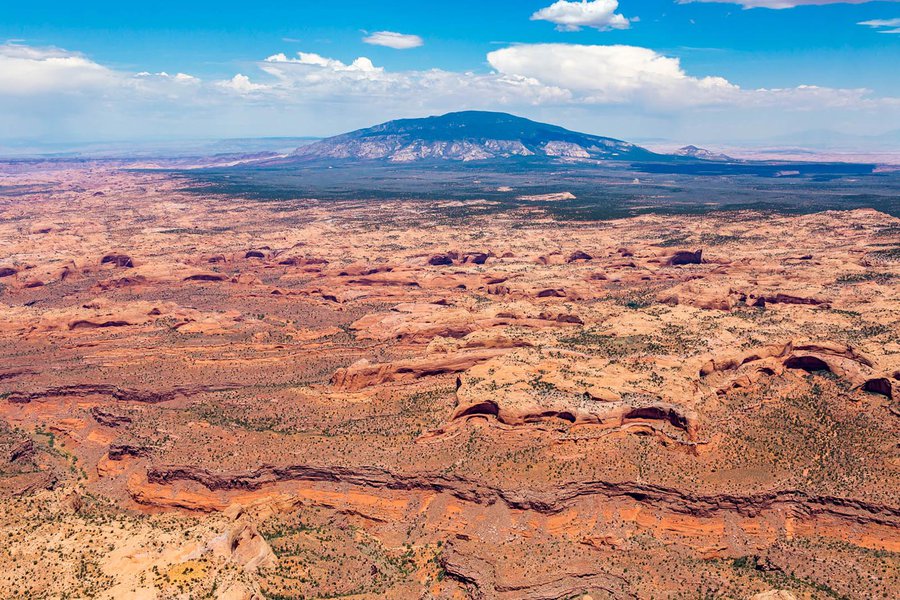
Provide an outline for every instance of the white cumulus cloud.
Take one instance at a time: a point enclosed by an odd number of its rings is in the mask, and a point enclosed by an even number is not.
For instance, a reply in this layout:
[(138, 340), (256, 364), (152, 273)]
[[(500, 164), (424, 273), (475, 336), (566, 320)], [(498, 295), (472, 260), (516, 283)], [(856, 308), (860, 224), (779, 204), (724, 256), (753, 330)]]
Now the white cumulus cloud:
[(589, 0), (575, 1), (559, 0), (553, 4), (536, 12), (531, 16), (531, 20), (542, 20), (554, 23), (559, 31), (578, 31), (583, 27), (591, 27), (599, 30), (620, 29), (627, 29), (630, 25), (629, 19), (616, 12), (619, 4), (617, 0)]
[(420, 71), (390, 71), (375, 65), (368, 57), (358, 57), (349, 64), (313, 53), (299, 52), (295, 59), (282, 53), (270, 56), (259, 64), (261, 71), (271, 77), (268, 81), (241, 81), (241, 87), (254, 86), (254, 91), (263, 91), (294, 100), (302, 98), (318, 100), (331, 99), (341, 102), (354, 101), (377, 101), (399, 106), (432, 102), (445, 104), (478, 102), (485, 98), (498, 105), (516, 102), (526, 104), (569, 100), (569, 93), (565, 90), (545, 85), (532, 78), (512, 74), (460, 72), (435, 69)]
[(368, 57), (360, 57), (347, 64), (339, 60), (322, 56), (316, 53), (298, 52), (294, 59), (281, 53), (270, 56), (258, 64), (261, 71), (273, 78), (267, 82), (247, 84), (255, 86), (255, 90), (265, 89), (275, 94), (299, 91), (304, 96), (320, 96), (324, 94), (340, 94), (342, 90), (348, 94), (357, 93), (375, 92), (390, 85), (396, 79), (396, 75), (386, 73), (382, 67), (376, 67)]
[(743, 116), (756, 115), (764, 125), (776, 117), (792, 124), (801, 112), (810, 126), (825, 126), (836, 116), (858, 119), (859, 123), (883, 123), (900, 114), (900, 98), (878, 96), (868, 89), (822, 87), (799, 81), (795, 87), (746, 89), (718, 74), (689, 73), (677, 58), (646, 48), (622, 45), (516, 44), (487, 54), (488, 70), (388, 70), (364, 56), (347, 61), (308, 52), (274, 54), (226, 80), (203, 79), (183, 73), (133, 72), (102, 65), (77, 52), (12, 44), (0, 45), (0, 137), (53, 136), (204, 135), (266, 135), (290, 127), (297, 132), (326, 133), (398, 117), (472, 109), (504, 110), (557, 120), (558, 115), (575, 112), (602, 125), (601, 116), (614, 114), (635, 120), (653, 118), (663, 125), (694, 118), (703, 126), (710, 114), (739, 129)]
[(248, 76), (239, 73), (229, 80), (217, 82), (217, 84), (221, 89), (228, 90), (242, 94), (247, 94), (268, 89), (268, 86), (252, 82)]
[(501, 74), (530, 77), (545, 84), (569, 90), (582, 102), (604, 104), (630, 103), (635, 102), (663, 107), (720, 103), (733, 98), (740, 89), (721, 77), (693, 77), (686, 74), (677, 58), (666, 57), (648, 48), (619, 45), (534, 44), (514, 46), (491, 52), (488, 56), (488, 63)]
[(363, 38), (363, 41), (368, 44), (382, 46), (400, 50), (410, 49), (420, 47), (424, 45), (424, 41), (419, 35), (405, 34), (388, 31), (377, 31)]
[(893, 99), (875, 98), (868, 89), (842, 89), (800, 84), (796, 87), (745, 89), (723, 77), (715, 75), (696, 75), (686, 72), (678, 58), (665, 55), (648, 48), (623, 45), (584, 45), (558, 43), (554, 44), (522, 44), (496, 50), (486, 56), (492, 72), (482, 73), (449, 71), (440, 69), (393, 71), (374, 65), (370, 58), (360, 57), (349, 63), (312, 53), (300, 52), (294, 57), (276, 53), (258, 64), (262, 74), (252, 79), (242, 74), (219, 84), (219, 88), (245, 95), (266, 96), (290, 103), (307, 101), (382, 104), (386, 106), (438, 106), (450, 108), (489, 104), (496, 107), (547, 105), (618, 106), (669, 114), (700, 107), (780, 107), (788, 109), (831, 108), (870, 108), (891, 103)]
[(55, 48), (43, 48), (4, 43), (0, 48), (0, 95), (7, 95), (11, 96), (53, 92), (77, 92), (104, 87), (117, 78), (116, 74), (109, 69), (79, 54)]
[(264, 61), (267, 63), (279, 63), (310, 66), (311, 67), (320, 67), (331, 71), (342, 72), (377, 73), (383, 72), (383, 68), (375, 67), (371, 60), (365, 57), (360, 57), (356, 59), (348, 65), (336, 59), (327, 58), (315, 53), (297, 52), (297, 58), (289, 58), (283, 53), (276, 54), (269, 57)]
[(792, 88), (769, 88), (745, 89), (720, 76), (694, 76), (686, 73), (678, 58), (665, 56), (649, 48), (619, 45), (534, 44), (513, 46), (491, 52), (487, 61), (501, 75), (531, 79), (545, 86), (568, 91), (573, 103), (600, 105), (623, 105), (663, 112), (675, 112), (696, 107), (778, 107), (804, 110), (820, 108), (869, 109), (879, 107), (897, 107), (900, 103), (898, 98), (876, 98), (869, 89), (841, 89), (802, 84)]

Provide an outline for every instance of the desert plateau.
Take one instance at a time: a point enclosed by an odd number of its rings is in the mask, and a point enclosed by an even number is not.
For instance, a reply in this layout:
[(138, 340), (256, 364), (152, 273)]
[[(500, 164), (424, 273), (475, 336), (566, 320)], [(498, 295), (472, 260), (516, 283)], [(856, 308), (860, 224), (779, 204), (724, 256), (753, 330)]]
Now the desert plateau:
[(244, 2), (6, 0), (0, 11), (0, 600), (900, 600), (900, 76), (900, 0), (607, 0)]
[(0, 202), (0, 409), (1, 597), (196, 598), (894, 598), (900, 586), (900, 404), (900, 219), (871, 209), (781, 215), (747, 210), (678, 215), (646, 214), (604, 221), (556, 219), (547, 213), (559, 200), (482, 213), (487, 201), (262, 200), (187, 191), (180, 176), (90, 162), (7, 163)]

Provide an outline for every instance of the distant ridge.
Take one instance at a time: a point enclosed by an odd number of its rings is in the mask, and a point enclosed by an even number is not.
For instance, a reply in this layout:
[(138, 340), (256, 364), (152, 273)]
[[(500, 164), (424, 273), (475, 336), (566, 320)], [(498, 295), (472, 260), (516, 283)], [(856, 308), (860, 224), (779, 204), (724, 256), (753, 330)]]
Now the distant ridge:
[(719, 161), (733, 161), (734, 159), (726, 154), (713, 152), (707, 149), (698, 147), (693, 145), (689, 145), (678, 149), (674, 154), (678, 156), (700, 159), (700, 160)]
[(410, 162), (429, 160), (473, 161), (525, 157), (553, 159), (613, 160), (625, 161), (642, 160), (664, 160), (672, 157), (658, 154), (631, 143), (611, 138), (574, 132), (558, 126), (541, 123), (501, 112), (465, 111), (424, 118), (395, 120), (322, 140), (299, 148), (292, 153), (288, 160), (326, 160)]

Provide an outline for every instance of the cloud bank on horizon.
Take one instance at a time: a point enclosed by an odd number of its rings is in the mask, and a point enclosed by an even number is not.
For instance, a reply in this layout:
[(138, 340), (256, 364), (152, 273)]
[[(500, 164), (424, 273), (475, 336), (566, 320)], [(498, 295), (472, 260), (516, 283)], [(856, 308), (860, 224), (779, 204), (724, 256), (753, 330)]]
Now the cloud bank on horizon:
[[(203, 136), (331, 134), (389, 119), (467, 109), (503, 110), (537, 118), (557, 114), (569, 117), (568, 125), (602, 134), (671, 135), (675, 130), (697, 128), (724, 136), (767, 130), (775, 134), (784, 123), (822, 129), (839, 117), (850, 127), (870, 128), (900, 122), (900, 97), (859, 86), (817, 84), (815, 73), (797, 74), (794, 83), (743, 86), (722, 73), (702, 73), (686, 66), (676, 52), (620, 43), (578, 43), (552, 42), (508, 43), (484, 53), (482, 65), (473, 69), (389, 67), (376, 55), (341, 59), (305, 50), (291, 54), (280, 52), (245, 62), (228, 77), (212, 77), (194, 73), (136, 70), (95, 60), (77, 50), (15, 42), (0, 43), (0, 140), (20, 138), (128, 138), (175, 132), (179, 135)], [(530, 20), (551, 22), (562, 32), (593, 31), (596, 41), (641, 22), (636, 15), (625, 17), (617, 0), (558, 1), (533, 12)], [(424, 46), (422, 35), (385, 30), (365, 33), (361, 41), (378, 49), (409, 50)], [(827, 0), (734, 0), (746, 8), (788, 8), (792, 6), (834, 3)], [(871, 19), (854, 22), (882, 33), (900, 33), (900, 19)], [(677, 0), (681, 3), (715, 0)], [(609, 130), (611, 122), (622, 129)]]
[(64, 100), (70, 114), (130, 107), (140, 112), (150, 105), (168, 107), (175, 112), (189, 108), (230, 111), (242, 106), (321, 106), (339, 101), (344, 108), (367, 105), (441, 111), (473, 106), (519, 111), (534, 106), (625, 107), (654, 114), (675, 115), (685, 110), (767, 108), (790, 111), (825, 109), (856, 110), (900, 110), (900, 98), (876, 96), (871, 90), (834, 88), (803, 84), (788, 88), (743, 88), (720, 76), (694, 76), (685, 71), (679, 59), (646, 48), (622, 45), (588, 45), (549, 43), (513, 45), (487, 53), (486, 60), (492, 69), (488, 73), (462, 72), (437, 69), (389, 71), (363, 56), (348, 63), (314, 53), (300, 52), (292, 57), (280, 52), (255, 63), (259, 73), (253, 76), (237, 73), (231, 79), (207, 81), (185, 73), (133, 73), (101, 65), (78, 53), (55, 48), (41, 48), (12, 44), (0, 45), (0, 105), (10, 114), (23, 114), (53, 98)]
[[(873, 2), (878, 0), (677, 0), (681, 4), (701, 3), (738, 4), (746, 9), (757, 8), (765, 8), (777, 10), (795, 8), (801, 6), (822, 6), (832, 4), (863, 4)], [(881, 0), (885, 2), (896, 2), (900, 0)]]

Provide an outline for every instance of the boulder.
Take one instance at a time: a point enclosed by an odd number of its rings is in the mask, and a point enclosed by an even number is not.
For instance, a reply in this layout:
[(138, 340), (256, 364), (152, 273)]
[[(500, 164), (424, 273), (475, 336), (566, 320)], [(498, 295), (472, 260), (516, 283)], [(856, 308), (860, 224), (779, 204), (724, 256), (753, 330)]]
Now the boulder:
[(570, 263), (578, 261), (589, 261), (594, 258), (589, 254), (580, 250), (577, 250), (570, 255), (566, 260), (567, 263)]
[(454, 257), (450, 254), (438, 254), (430, 257), (427, 264), (431, 266), (449, 266), (454, 264)]
[(676, 252), (667, 259), (666, 264), (670, 266), (686, 265), (691, 264), (702, 264), (702, 250), (690, 251), (681, 250)]
[(101, 258), (101, 265), (110, 265), (122, 268), (132, 268), (134, 265), (132, 258), (130, 256), (123, 254), (107, 254)]

